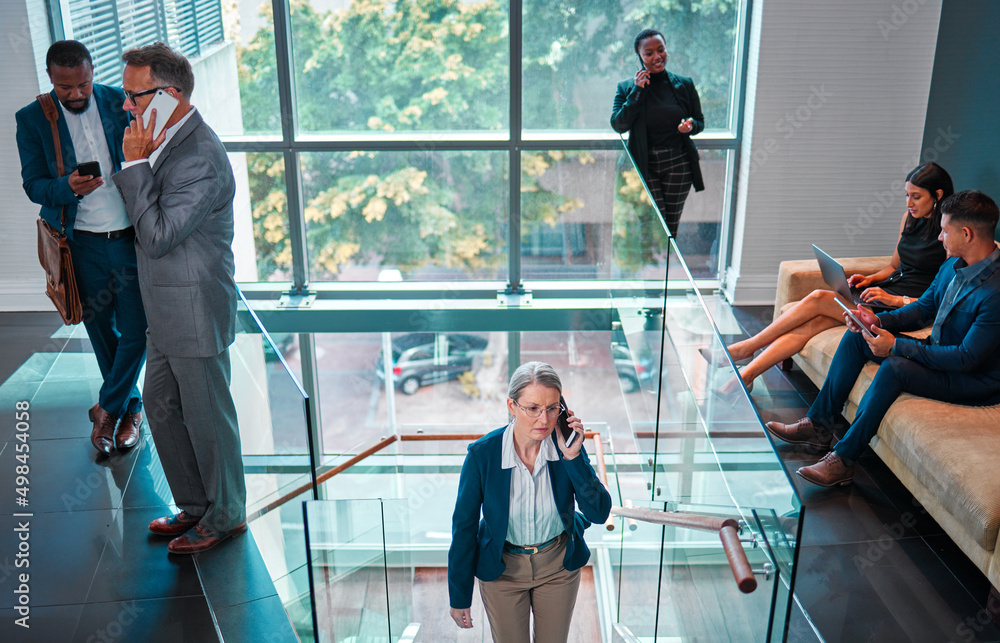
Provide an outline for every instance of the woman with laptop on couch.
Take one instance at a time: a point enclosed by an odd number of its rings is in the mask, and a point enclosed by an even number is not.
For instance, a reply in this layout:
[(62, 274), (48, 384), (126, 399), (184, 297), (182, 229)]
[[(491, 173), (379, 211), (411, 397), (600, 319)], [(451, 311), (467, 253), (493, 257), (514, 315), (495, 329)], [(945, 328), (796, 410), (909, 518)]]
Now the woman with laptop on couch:
[[(899, 239), (890, 263), (875, 273), (868, 275), (854, 274), (847, 280), (852, 288), (863, 289), (860, 300), (885, 308), (905, 306), (920, 296), (930, 284), (946, 257), (942, 244), (938, 239), (941, 229), (940, 201), (954, 193), (953, 183), (949, 174), (938, 164), (930, 162), (919, 165), (907, 175), (905, 186), (907, 209), (902, 218)], [(836, 302), (838, 295), (831, 290), (818, 289), (792, 306), (758, 334), (729, 346), (729, 352), (735, 362), (751, 360), (738, 372), (748, 390), (752, 390), (754, 379), (772, 366), (782, 362), (801, 350), (810, 339), (824, 330), (844, 324), (843, 311)], [(735, 392), (736, 382), (735, 378), (719, 392), (726, 394)], [(854, 302), (843, 301), (850, 307)]]

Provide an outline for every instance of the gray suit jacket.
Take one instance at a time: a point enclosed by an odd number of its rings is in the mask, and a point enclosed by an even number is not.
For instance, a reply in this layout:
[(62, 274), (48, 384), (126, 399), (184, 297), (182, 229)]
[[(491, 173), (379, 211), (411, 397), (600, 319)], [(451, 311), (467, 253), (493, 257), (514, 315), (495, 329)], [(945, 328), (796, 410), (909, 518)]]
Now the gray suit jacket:
[(140, 287), (146, 311), (149, 340), (165, 355), (177, 357), (211, 357), (219, 354), (234, 341), (236, 312), (236, 287), (234, 277), (234, 258), (231, 246), (234, 234), (233, 200), (235, 192), (235, 181), (224, 146), (196, 110), (168, 142), (152, 167), (144, 163), (125, 168), (112, 177), (123, 197), (129, 217), (135, 228)]

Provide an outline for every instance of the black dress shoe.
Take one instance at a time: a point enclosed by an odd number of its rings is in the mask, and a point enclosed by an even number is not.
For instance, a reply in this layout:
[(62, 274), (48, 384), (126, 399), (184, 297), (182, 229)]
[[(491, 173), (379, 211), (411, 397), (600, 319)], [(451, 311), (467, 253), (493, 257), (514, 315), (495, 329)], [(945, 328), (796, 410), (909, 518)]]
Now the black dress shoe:
[(171, 541), (168, 546), (168, 552), (176, 554), (193, 554), (209, 550), (229, 538), (236, 537), (246, 531), (246, 521), (244, 521), (232, 530), (223, 532), (211, 530), (199, 524), (189, 531)]
[(118, 424), (117, 431), (115, 435), (115, 444), (118, 449), (125, 449), (133, 447), (138, 441), (141, 434), (142, 412), (125, 412)]
[(148, 527), (150, 532), (156, 535), (167, 536), (177, 536), (191, 530), (201, 520), (201, 516), (194, 516), (182, 510), (179, 514), (159, 518), (151, 522)]
[(106, 455), (110, 455), (114, 447), (114, 435), (117, 418), (104, 410), (98, 404), (90, 409), (89, 416), (93, 424), (91, 439), (93, 446), (100, 452)]

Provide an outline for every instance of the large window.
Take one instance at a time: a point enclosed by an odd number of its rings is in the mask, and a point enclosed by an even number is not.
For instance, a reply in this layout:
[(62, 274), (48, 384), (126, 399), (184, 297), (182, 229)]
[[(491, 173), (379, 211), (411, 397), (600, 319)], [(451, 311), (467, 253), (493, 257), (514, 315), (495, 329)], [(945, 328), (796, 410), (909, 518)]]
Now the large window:
[(169, 0), (53, 0), (50, 9), (51, 20), (58, 38), (67, 38), (79, 40), (87, 45), (94, 61), (96, 82), (114, 85), (120, 84), (122, 68), (121, 54), (128, 49), (161, 40), (190, 58), (200, 58), (224, 40), (221, 4), (218, 0), (195, 0), (184, 2)]
[(634, 36), (644, 28), (654, 28), (664, 33), (670, 57), (668, 67), (670, 71), (693, 79), (699, 92), (709, 132), (734, 130), (733, 97), (737, 85), (736, 48), (740, 31), (739, 1), (713, 0), (705, 2), (664, 2), (660, 0), (580, 0), (576, 1), (524, 0), (522, 49), (523, 107), (523, 127), (531, 137), (546, 137), (544, 130), (580, 130), (607, 131), (616, 82), (632, 77), (639, 68), (633, 46)]
[(375, 281), (384, 270), (394, 270), (407, 279), (426, 280), (506, 279), (507, 194), (506, 155), (493, 151), (412, 151), (398, 152), (302, 153), (303, 193), (310, 273), (315, 280)]
[[(299, 134), (313, 133), (327, 135), (337, 132), (357, 132), (371, 135), (418, 130), (500, 130), (508, 127), (509, 104), (507, 6), (505, 1), (465, 2), (458, 0), (423, 0), (396, 2), (359, 1), (332, 3), (323, 0), (293, 1), (291, 14), (294, 78)], [(338, 5), (348, 5), (341, 9), (330, 9)]]
[(615, 195), (644, 199), (608, 121), (616, 85), (636, 72), (633, 36), (645, 26), (665, 32), (672, 71), (693, 79), (701, 98), (707, 129), (698, 138), (707, 191), (690, 195), (677, 239), (698, 277), (714, 277), (718, 272), (720, 237), (727, 230), (739, 128), (740, 55), (746, 24), (744, 3), (737, 0), (674, 3), (652, 0), (289, 0), (255, 3), (96, 0), (90, 4), (51, 1), (52, 14), (61, 19), (66, 35), (80, 38), (95, 51), (102, 82), (119, 84), (121, 50), (163, 38), (193, 58), (197, 82), (194, 102), (230, 148), (245, 199), (236, 212), (252, 235), (239, 248), (261, 282), (375, 281), (388, 270), (406, 281), (481, 280), (604, 279), (616, 274), (609, 258), (612, 236), (610, 211)]

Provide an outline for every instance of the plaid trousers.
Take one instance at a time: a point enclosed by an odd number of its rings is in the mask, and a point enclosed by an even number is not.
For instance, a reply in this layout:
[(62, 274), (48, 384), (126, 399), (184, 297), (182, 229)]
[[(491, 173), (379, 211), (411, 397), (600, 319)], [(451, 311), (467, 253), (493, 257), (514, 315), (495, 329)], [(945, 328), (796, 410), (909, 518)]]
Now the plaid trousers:
[(650, 149), (648, 159), (648, 172), (647, 183), (657, 207), (671, 235), (676, 238), (682, 211), (693, 182), (691, 168), (685, 152), (680, 148), (662, 148), (660, 149)]

